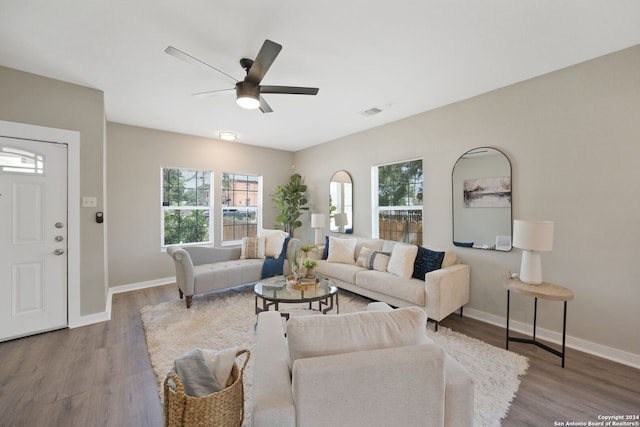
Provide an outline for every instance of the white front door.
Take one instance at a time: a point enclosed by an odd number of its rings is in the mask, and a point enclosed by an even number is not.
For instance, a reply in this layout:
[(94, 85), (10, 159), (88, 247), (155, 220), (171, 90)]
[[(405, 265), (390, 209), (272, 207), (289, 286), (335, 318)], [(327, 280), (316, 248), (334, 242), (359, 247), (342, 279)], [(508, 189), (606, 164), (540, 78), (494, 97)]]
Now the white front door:
[(67, 302), (67, 145), (0, 137), (0, 341), (55, 329), (63, 328), (68, 325)]

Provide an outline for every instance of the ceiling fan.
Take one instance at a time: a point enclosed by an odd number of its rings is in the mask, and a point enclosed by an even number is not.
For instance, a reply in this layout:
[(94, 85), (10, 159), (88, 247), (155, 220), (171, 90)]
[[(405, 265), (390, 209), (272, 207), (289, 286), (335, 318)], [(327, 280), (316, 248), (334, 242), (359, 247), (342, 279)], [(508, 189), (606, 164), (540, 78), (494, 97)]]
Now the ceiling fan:
[[(235, 84), (237, 104), (248, 109), (259, 108), (264, 114), (273, 111), (261, 94), (283, 94), (316, 95), (319, 89), (307, 87), (281, 86), (275, 86), (259, 85), (262, 80), (283, 47), (279, 44), (266, 39), (254, 61), (245, 57), (240, 60), (240, 64), (246, 72), (246, 76), (241, 81), (226, 73), (170, 45), (165, 49), (166, 53), (184, 61), (208, 70), (213, 70), (222, 74), (231, 79)], [(232, 88), (193, 94), (197, 96), (206, 96), (214, 93), (233, 89)]]

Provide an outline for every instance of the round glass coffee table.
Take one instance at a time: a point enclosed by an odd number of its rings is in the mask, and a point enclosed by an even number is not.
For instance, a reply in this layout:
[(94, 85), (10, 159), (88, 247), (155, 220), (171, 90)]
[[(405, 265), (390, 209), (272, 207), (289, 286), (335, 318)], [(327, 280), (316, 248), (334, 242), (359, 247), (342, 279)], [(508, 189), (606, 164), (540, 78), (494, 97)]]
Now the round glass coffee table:
[[(325, 277), (319, 277), (318, 283), (314, 286), (307, 287), (301, 290), (295, 289), (289, 284), (284, 276), (275, 276), (275, 277), (264, 279), (256, 283), (254, 287), (255, 299), (255, 311), (256, 315), (264, 311), (269, 311), (272, 306), (275, 311), (280, 311), (280, 303), (286, 303), (293, 304), (308, 303), (308, 310), (314, 310), (313, 303), (317, 302), (317, 308), (315, 310), (324, 314), (336, 308), (336, 313), (339, 314), (338, 289), (330, 279)], [(289, 313), (281, 313), (284, 318), (289, 319)]]

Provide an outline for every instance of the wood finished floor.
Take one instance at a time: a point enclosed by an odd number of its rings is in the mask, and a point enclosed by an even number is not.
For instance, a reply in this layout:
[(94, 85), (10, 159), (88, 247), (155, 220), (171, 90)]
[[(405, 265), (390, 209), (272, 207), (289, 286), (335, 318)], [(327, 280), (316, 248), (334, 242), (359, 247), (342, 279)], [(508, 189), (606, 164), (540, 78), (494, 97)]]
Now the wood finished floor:
[[(154, 375), (149, 360), (139, 313), (141, 307), (177, 298), (173, 284), (114, 295), (111, 321), (75, 329), (57, 331), (0, 343), (0, 426), (73, 426), (154, 427), (163, 425), (162, 411)], [(530, 358), (530, 365), (503, 426), (531, 426), (538, 427), (559, 425), (554, 422), (581, 421), (598, 421), (598, 415), (640, 415), (640, 370), (625, 366), (570, 349), (567, 352), (566, 367), (562, 370), (559, 358), (534, 346), (511, 342), (510, 349)], [(440, 324), (499, 347), (504, 347), (504, 329), (453, 314)]]

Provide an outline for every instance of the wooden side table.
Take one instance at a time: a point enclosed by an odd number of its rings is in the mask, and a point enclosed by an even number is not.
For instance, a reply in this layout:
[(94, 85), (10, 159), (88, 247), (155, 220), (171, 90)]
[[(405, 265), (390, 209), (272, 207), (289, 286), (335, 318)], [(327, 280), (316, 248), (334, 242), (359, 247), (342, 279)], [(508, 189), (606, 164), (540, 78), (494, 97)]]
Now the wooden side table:
[[(532, 285), (524, 283), (517, 279), (509, 279), (505, 284), (507, 291), (507, 312), (506, 335), (506, 349), (508, 350), (510, 341), (533, 344), (560, 357), (562, 361), (562, 366), (564, 369), (565, 363), (566, 322), (567, 306), (567, 302), (574, 298), (574, 293), (570, 289), (554, 284), (544, 282), (539, 285)], [(537, 303), (539, 298), (547, 300), (560, 301), (564, 302), (563, 326), (562, 337), (562, 351), (559, 351), (544, 344), (536, 340)], [(532, 339), (518, 338), (509, 336), (510, 298), (510, 291), (513, 291), (534, 298), (534, 307), (533, 334)]]

